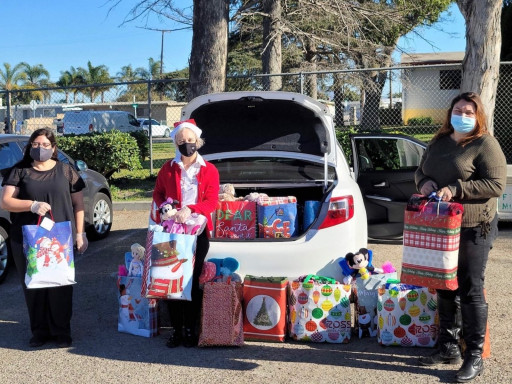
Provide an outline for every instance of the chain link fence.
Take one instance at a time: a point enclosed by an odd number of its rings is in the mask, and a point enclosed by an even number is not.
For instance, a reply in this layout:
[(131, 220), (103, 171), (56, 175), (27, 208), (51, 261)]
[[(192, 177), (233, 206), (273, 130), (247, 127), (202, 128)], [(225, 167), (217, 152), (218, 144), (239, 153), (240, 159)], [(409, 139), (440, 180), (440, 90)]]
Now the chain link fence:
[[(275, 75), (236, 76), (227, 78), (226, 89), (230, 91), (243, 91), (276, 89), (306, 94), (323, 102), (333, 114), (337, 129), (364, 132), (381, 131), (411, 135), (427, 142), (442, 124), (451, 99), (459, 93), (461, 78), (461, 64), (446, 64), (442, 65), (413, 65), (380, 69), (346, 70), (327, 72), (305, 72)], [(189, 85), (187, 79), (169, 79), (37, 89), (1, 90), (0, 127), (11, 133), (28, 134), (41, 127), (48, 127), (60, 134), (72, 133), (78, 127), (84, 132), (116, 128), (127, 131), (143, 129), (150, 137), (150, 157), (142, 163), (144, 169), (130, 173), (132, 177), (146, 178), (155, 174), (165, 161), (174, 156), (174, 145), (168, 136), (175, 122), (180, 121), (181, 109), (187, 102)], [(494, 133), (506, 154), (508, 164), (512, 162), (512, 63), (501, 63), (494, 118)], [(114, 111), (124, 112), (125, 118), (113, 118)], [(113, 178), (121, 178), (127, 175), (123, 170)], [(104, 122), (98, 123), (91, 115), (97, 115)], [(98, 114), (76, 111), (103, 111)]]

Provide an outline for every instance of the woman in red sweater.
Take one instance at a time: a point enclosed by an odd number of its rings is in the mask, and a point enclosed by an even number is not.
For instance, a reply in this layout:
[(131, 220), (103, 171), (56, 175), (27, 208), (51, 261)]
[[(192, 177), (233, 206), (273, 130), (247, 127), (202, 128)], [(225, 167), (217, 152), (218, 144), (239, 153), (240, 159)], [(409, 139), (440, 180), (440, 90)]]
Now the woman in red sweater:
[(185, 222), (192, 213), (203, 214), (207, 219), (207, 229), (200, 234), (197, 239), (192, 288), (192, 301), (169, 301), (169, 310), (172, 329), (167, 345), (170, 348), (176, 347), (183, 343), (184, 347), (191, 347), (197, 345), (196, 324), (200, 314), (202, 299), (202, 293), (199, 287), (199, 278), (209, 247), (208, 233), (213, 229), (211, 214), (215, 209), (218, 201), (219, 185), (219, 176), (218, 171), (214, 165), (204, 160), (197, 150), (203, 146), (204, 142), (200, 137), (202, 132), (197, 126), (194, 119), (177, 123), (171, 135), (178, 150), (174, 159), (167, 161), (163, 166), (158, 174), (153, 195), (154, 201), (158, 207), (169, 197), (179, 202), (179, 210), (175, 219), (178, 222)]

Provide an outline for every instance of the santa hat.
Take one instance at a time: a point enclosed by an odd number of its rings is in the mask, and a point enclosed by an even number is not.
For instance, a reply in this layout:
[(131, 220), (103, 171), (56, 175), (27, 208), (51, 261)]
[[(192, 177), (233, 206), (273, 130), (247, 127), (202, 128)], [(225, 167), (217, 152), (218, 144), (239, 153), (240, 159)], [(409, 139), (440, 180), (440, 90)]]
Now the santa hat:
[(174, 129), (171, 133), (171, 137), (174, 142), (175, 138), (179, 131), (180, 131), (184, 128), (188, 128), (194, 132), (198, 138), (201, 136), (202, 130), (198, 128), (194, 119), (190, 119), (186, 120), (174, 123)]

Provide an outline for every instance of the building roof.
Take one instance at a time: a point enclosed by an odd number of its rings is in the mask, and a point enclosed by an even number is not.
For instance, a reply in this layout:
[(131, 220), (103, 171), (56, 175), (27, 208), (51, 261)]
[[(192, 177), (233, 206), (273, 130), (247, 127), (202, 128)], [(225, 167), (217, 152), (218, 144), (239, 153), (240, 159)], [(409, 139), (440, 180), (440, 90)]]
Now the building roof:
[(401, 64), (412, 65), (442, 64), (459, 63), (463, 60), (465, 52), (439, 52), (437, 53), (427, 53), (407, 54), (405, 53), (401, 55)]

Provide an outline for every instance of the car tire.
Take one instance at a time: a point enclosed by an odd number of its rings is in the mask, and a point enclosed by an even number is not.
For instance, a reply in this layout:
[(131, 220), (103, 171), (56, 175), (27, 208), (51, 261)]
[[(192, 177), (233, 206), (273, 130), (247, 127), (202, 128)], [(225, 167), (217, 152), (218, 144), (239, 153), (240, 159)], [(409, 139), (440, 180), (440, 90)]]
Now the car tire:
[(91, 214), (92, 222), (87, 230), (88, 236), (91, 240), (98, 240), (107, 237), (112, 227), (113, 213), (112, 203), (110, 198), (106, 194), (99, 192), (95, 196)]
[(169, 138), (170, 136), (170, 130), (168, 129), (166, 129), (163, 136), (166, 138)]
[(4, 281), (8, 273), (12, 259), (10, 256), (10, 249), (8, 239), (8, 233), (6, 229), (0, 226), (0, 283)]

